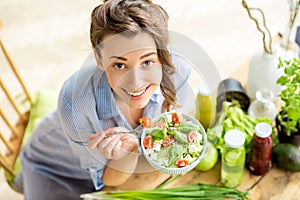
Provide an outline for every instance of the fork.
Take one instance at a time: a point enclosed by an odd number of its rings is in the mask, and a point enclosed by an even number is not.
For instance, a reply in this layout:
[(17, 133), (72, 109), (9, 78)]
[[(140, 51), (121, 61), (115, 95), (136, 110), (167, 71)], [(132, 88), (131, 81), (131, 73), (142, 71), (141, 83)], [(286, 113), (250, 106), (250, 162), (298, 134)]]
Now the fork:
[[(122, 134), (136, 134), (140, 132), (143, 128), (144, 127), (138, 126), (137, 128), (131, 131), (118, 131), (110, 133), (105, 135), (104, 139), (114, 135), (120, 134), (124, 133)], [(91, 140), (83, 140), (81, 141), (75, 140), (70, 137), (69, 137), (71, 141), (72, 141), (80, 145), (87, 146), (87, 143)]]

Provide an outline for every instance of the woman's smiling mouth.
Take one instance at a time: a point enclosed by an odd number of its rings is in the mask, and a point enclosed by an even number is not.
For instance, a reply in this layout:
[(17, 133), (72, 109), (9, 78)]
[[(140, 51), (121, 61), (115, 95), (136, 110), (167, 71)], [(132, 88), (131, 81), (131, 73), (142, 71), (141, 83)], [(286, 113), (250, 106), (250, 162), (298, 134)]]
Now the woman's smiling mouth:
[(148, 86), (142, 90), (137, 91), (133, 91), (131, 92), (126, 90), (127, 94), (130, 96), (132, 97), (130, 98), (136, 98), (144, 96), (142, 95), (145, 94), (147, 90), (150, 86), (151, 85)]
[(127, 93), (131, 96), (138, 96), (142, 95), (145, 91), (144, 89), (143, 91), (137, 92), (132, 93), (132, 92), (127, 91)]

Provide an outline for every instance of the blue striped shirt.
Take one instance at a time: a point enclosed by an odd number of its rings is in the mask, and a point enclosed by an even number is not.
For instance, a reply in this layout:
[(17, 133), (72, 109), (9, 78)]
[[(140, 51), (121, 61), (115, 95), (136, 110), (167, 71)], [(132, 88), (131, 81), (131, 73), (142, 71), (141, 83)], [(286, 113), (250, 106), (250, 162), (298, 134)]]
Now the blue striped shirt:
[[(77, 140), (87, 140), (88, 135), (103, 131), (111, 127), (122, 126), (132, 131), (132, 128), (123, 116), (116, 104), (105, 73), (99, 69), (94, 58), (91, 54), (83, 65), (83, 67), (66, 80), (61, 90), (59, 97), (57, 110), (47, 115), (35, 129), (29, 141), (22, 150), (22, 163), (33, 170), (43, 175), (54, 179), (60, 181), (56, 175), (81, 179), (92, 179), (96, 189), (101, 189), (103, 186), (102, 178), (103, 171), (108, 161), (105, 157), (99, 154), (98, 150), (92, 150), (84, 146), (74, 143), (70, 138)], [(172, 76), (178, 95), (179, 103), (183, 103), (192, 94), (186, 94), (191, 92), (190, 88), (187, 81), (190, 76), (192, 65), (178, 54), (172, 53), (172, 60), (176, 68), (176, 73)], [(150, 118), (162, 112), (161, 108), (164, 98), (159, 89), (154, 94), (144, 110), (143, 116)]]

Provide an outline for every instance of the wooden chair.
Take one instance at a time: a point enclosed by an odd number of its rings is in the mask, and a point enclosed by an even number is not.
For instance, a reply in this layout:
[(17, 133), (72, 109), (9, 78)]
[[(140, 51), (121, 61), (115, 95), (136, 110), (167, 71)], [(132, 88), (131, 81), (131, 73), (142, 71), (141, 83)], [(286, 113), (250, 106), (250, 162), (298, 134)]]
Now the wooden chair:
[[(0, 169), (3, 168), (5, 173), (6, 180), (12, 189), (16, 189), (13, 184), (14, 179), (21, 169), (21, 162), (19, 158), (19, 154), (21, 149), (29, 138), (34, 128), (45, 115), (56, 108), (56, 104), (58, 95), (58, 91), (54, 90), (44, 89), (35, 93), (32, 98), (17, 68), (0, 38), (0, 114)], [(0, 29), (1, 27), (1, 19), (0, 21)]]
[[(32, 99), (26, 86), (19, 73), (17, 68), (14, 63), (0, 38), (0, 49), (1, 47), (0, 56), (0, 100), (0, 164), (0, 168), (4, 169), (6, 178), (10, 177), (15, 176), (14, 171), (14, 166), (21, 148), (24, 134), (29, 117), (29, 112), (31, 107)], [(0, 22), (0, 29), (1, 27), (1, 20)]]

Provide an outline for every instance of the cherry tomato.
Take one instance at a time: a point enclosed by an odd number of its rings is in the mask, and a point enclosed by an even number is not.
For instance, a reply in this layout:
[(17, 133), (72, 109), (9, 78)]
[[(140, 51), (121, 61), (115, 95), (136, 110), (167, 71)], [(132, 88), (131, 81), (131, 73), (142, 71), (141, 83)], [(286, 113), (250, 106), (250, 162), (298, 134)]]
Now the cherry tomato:
[(151, 119), (146, 117), (143, 117), (139, 119), (140, 124), (142, 124), (142, 126), (147, 128), (151, 128), (152, 124)]
[(172, 112), (172, 121), (174, 124), (178, 124), (182, 122), (183, 121), (183, 117), (181, 113), (174, 112), (173, 114)]
[(146, 149), (150, 149), (154, 147), (154, 143), (153, 139), (151, 135), (149, 135), (145, 137), (143, 141), (143, 144)]
[(175, 162), (176, 166), (180, 167), (184, 167), (188, 165), (188, 160), (181, 158), (177, 160), (176, 159), (176, 164)]

